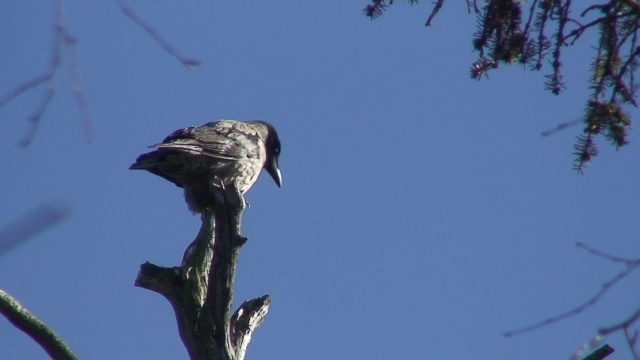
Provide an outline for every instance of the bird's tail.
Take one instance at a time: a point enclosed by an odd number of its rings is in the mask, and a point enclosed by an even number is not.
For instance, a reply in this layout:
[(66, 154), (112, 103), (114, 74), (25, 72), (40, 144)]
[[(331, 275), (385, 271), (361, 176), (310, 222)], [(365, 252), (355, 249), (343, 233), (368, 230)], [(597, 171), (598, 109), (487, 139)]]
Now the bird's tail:
[(157, 167), (159, 163), (163, 161), (161, 157), (158, 153), (154, 151), (155, 152), (146, 153), (139, 156), (136, 160), (128, 169), (135, 170), (146, 170)]

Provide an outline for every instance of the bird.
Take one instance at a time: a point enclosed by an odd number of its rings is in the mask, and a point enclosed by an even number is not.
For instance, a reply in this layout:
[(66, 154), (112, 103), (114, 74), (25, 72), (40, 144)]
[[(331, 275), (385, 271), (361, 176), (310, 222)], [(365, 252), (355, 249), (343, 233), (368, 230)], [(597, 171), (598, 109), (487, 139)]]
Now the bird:
[(161, 143), (149, 146), (155, 150), (140, 155), (129, 168), (133, 170), (144, 170), (161, 177), (184, 189), (185, 200), (191, 212), (200, 213), (212, 207), (211, 186), (224, 186), (233, 184), (243, 196), (253, 185), (264, 168), (273, 179), (278, 187), (282, 187), (282, 176), (279, 166), (279, 158), (281, 150), (281, 144), (276, 130), (270, 123), (260, 120), (253, 121), (217, 120), (202, 125), (176, 130), (165, 138)]

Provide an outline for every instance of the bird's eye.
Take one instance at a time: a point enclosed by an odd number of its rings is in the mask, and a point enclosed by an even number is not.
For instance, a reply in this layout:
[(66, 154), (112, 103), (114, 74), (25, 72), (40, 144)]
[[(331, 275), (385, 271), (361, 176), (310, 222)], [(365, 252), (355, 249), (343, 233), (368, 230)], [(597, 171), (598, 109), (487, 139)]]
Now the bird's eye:
[(275, 154), (279, 154), (280, 153), (280, 149), (279, 147), (275, 147), (273, 150), (274, 155)]

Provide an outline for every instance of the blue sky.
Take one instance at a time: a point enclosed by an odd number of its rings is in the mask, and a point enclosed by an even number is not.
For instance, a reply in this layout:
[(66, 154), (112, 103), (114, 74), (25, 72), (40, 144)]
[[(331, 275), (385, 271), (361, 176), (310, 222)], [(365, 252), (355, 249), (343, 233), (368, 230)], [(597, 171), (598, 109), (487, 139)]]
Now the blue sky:
[[(3, 165), (0, 227), (45, 202), (70, 207), (68, 219), (0, 258), (0, 285), (59, 333), (83, 359), (185, 359), (171, 307), (163, 297), (132, 286), (140, 264), (147, 261), (166, 266), (176, 265), (198, 230), (200, 220), (188, 212), (179, 189), (155, 175), (126, 170), (139, 154), (174, 130), (222, 118), (270, 120), (278, 129), (283, 145), (281, 164), (285, 185), (279, 190), (265, 174), (248, 194), (243, 231), (250, 241), (243, 247), (236, 284), (236, 303), (268, 293), (274, 298), (268, 318), (252, 339), (247, 359), (566, 359), (601, 326), (616, 324), (638, 307), (637, 273), (622, 283), (597, 305), (581, 315), (527, 335), (506, 339), (501, 334), (570, 309), (585, 301), (622, 268), (576, 248), (577, 240), (619, 256), (639, 257), (638, 220), (640, 169), (637, 131), (630, 133), (630, 145), (617, 152), (600, 140), (601, 153), (582, 177), (572, 170), (572, 148), (578, 127), (545, 138), (539, 132), (580, 116), (588, 95), (587, 74), (591, 54), (588, 42), (564, 52), (567, 89), (559, 98), (544, 91), (542, 74), (504, 67), (480, 82), (469, 79), (475, 16), (467, 14), (464, 2), (448, 2), (429, 29), (422, 27), (431, 5), (409, 6), (400, 2), (373, 23), (360, 13), (367, 1), (290, 2), (219, 1), (128, 3), (184, 54), (202, 61), (201, 67), (186, 69), (118, 9), (116, 2), (66, 1), (67, 26), (76, 38), (82, 77), (96, 136), (94, 144), (86, 141), (66, 71), (59, 73), (58, 89), (30, 148), (16, 147), (28, 128), (26, 119), (40, 99), (42, 89), (28, 92), (1, 108)], [(4, 55), (0, 75), (0, 94), (45, 69), (49, 60), (52, 10), (49, 3), (7, 0), (0, 7), (0, 48)], [(43, 359), (44, 351), (2, 319), (0, 323), (0, 359)], [(620, 334), (606, 340), (618, 351), (607, 359), (630, 358)]]

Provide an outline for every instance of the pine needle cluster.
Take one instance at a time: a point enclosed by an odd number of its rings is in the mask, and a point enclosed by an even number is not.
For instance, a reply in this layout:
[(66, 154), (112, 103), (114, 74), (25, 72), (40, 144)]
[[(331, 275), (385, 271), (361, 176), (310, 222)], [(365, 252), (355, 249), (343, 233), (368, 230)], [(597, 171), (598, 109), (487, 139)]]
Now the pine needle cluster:
[[(594, 58), (589, 74), (591, 94), (586, 102), (582, 133), (576, 139), (574, 168), (580, 173), (598, 153), (595, 141), (595, 136), (604, 136), (616, 149), (627, 144), (627, 133), (631, 126), (631, 118), (624, 110), (625, 105), (637, 107), (635, 74), (640, 58), (640, 45), (637, 40), (640, 27), (640, 2), (636, 0), (612, 0), (590, 5), (570, 0), (486, 0), (481, 8), (475, 0), (466, 0), (468, 12), (477, 14), (477, 30), (473, 36), (472, 47), (479, 54), (478, 58), (471, 66), (470, 72), (471, 78), (479, 80), (501, 64), (511, 65), (518, 64), (537, 71), (547, 68), (550, 72), (545, 75), (545, 89), (556, 95), (560, 94), (565, 87), (562, 71), (562, 49), (572, 46), (587, 32), (596, 33), (597, 43), (593, 44)], [(364, 14), (371, 19), (379, 17), (393, 4), (393, 0), (371, 0), (364, 10)], [(445, 0), (436, 0), (425, 25), (430, 26), (434, 17), (443, 5)], [(578, 6), (584, 7), (580, 13), (574, 12)], [(418, 0), (405, 0), (415, 5)]]

